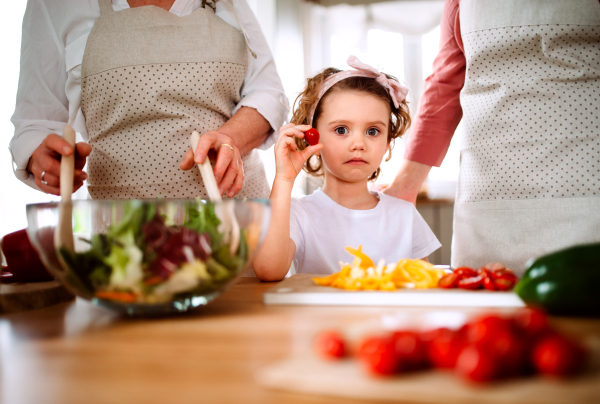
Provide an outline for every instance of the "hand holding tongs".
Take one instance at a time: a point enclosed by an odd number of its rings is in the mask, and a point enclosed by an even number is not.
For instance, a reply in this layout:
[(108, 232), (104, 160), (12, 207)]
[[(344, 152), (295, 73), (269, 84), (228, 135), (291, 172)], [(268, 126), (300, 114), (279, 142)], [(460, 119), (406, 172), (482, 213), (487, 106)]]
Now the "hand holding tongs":
[[(216, 182), (211, 164), (207, 155), (204, 162), (198, 165), (209, 198), (215, 205), (215, 212), (221, 223), (218, 230), (224, 235), (224, 241), (229, 243), (229, 247), (230, 255), (234, 255), (238, 248), (240, 240), (240, 230), (239, 225), (235, 216), (233, 201), (223, 201)], [(193, 131), (190, 140), (193, 151), (195, 154), (198, 143), (200, 139), (200, 135), (197, 131)]]

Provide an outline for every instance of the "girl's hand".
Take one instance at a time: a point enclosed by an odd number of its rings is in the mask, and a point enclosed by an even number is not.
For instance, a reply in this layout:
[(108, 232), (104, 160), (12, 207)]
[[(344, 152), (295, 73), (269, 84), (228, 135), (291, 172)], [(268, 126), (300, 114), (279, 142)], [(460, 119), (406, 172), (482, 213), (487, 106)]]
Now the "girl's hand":
[(309, 146), (303, 150), (298, 150), (294, 137), (300, 138), (304, 138), (304, 132), (310, 129), (311, 125), (297, 125), (290, 123), (280, 128), (278, 140), (274, 148), (276, 163), (276, 177), (283, 180), (293, 182), (310, 156), (323, 148), (323, 144), (318, 144), (313, 146)]
[(35, 149), (28, 163), (27, 170), (34, 175), (35, 182), (39, 189), (49, 194), (60, 195), (60, 161), (62, 156), (69, 156), (75, 152), (75, 167), (73, 184), (73, 192), (80, 188), (88, 175), (82, 170), (86, 163), (86, 158), (90, 155), (92, 149), (89, 144), (82, 142), (76, 144), (75, 149), (59, 135), (55, 134), (49, 134), (39, 147)]
[(180, 165), (181, 170), (187, 170), (193, 169), (194, 165), (203, 163), (205, 159), (211, 150), (216, 152), (216, 162), (213, 168), (214, 175), (221, 195), (227, 191), (227, 197), (232, 197), (238, 193), (242, 188), (244, 179), (244, 172), (240, 152), (238, 148), (231, 137), (223, 132), (215, 131), (208, 131), (201, 135), (197, 146), (195, 156), (191, 147), (186, 153), (183, 160)]

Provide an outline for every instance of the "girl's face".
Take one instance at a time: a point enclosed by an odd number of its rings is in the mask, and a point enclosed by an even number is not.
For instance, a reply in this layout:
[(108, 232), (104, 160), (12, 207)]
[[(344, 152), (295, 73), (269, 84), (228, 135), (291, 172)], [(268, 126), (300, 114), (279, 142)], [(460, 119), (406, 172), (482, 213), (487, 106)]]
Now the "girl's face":
[(367, 93), (352, 91), (335, 91), (325, 99), (317, 126), (320, 136), (320, 141), (324, 146), (320, 152), (326, 177), (332, 175), (338, 179), (347, 182), (367, 181), (380, 165), (388, 148), (389, 121), (391, 112), (388, 104), (376, 97)]

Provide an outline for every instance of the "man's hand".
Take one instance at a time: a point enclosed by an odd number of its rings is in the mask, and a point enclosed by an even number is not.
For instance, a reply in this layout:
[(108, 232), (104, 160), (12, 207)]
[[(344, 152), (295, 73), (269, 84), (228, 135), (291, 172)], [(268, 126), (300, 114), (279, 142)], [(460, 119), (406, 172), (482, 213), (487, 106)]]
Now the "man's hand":
[(27, 170), (34, 175), (36, 185), (44, 192), (56, 195), (60, 195), (60, 163), (62, 156), (71, 156), (75, 151), (75, 167), (73, 187), (74, 192), (83, 185), (83, 181), (87, 178), (87, 174), (82, 170), (92, 149), (89, 144), (82, 142), (75, 144), (75, 150), (60, 136), (56, 134), (49, 134), (39, 147), (35, 149), (28, 163)]
[(201, 136), (195, 154), (191, 148), (186, 153), (180, 165), (181, 169), (186, 171), (192, 169), (194, 165), (203, 163), (211, 151), (216, 154), (216, 162), (213, 168), (214, 175), (221, 195), (226, 192), (228, 197), (232, 197), (238, 193), (242, 188), (244, 179), (244, 172), (240, 152), (233, 140), (229, 135), (218, 131), (208, 131)]

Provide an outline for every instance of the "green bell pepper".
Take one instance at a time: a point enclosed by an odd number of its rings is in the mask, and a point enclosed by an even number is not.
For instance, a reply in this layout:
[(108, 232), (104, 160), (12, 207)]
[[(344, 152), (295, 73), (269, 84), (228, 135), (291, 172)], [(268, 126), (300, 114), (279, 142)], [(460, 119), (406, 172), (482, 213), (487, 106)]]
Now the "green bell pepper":
[(516, 286), (515, 291), (526, 304), (542, 308), (553, 314), (566, 315), (600, 316), (600, 243), (575, 246), (546, 255), (530, 261), (523, 276)]

